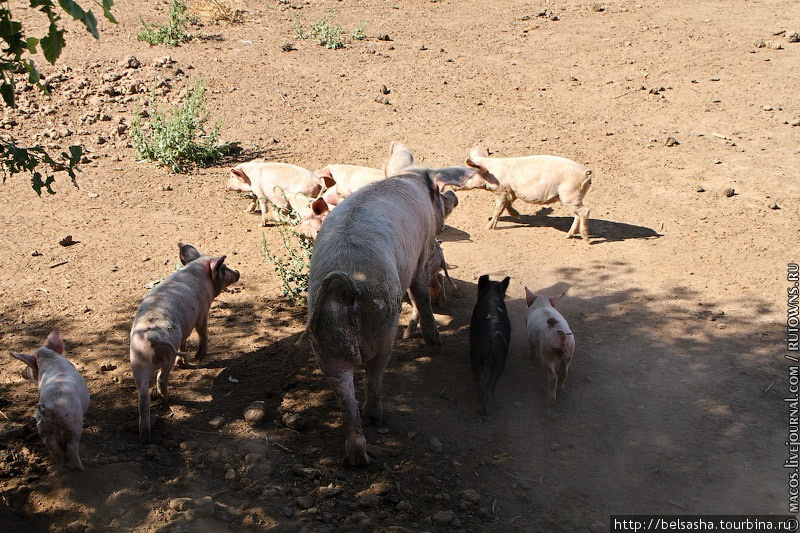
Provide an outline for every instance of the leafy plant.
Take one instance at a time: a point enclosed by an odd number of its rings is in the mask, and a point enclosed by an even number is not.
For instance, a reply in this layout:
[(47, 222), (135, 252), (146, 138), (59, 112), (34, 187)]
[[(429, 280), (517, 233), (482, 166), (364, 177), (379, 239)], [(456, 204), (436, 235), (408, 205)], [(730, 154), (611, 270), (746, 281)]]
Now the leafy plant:
[(341, 26), (331, 23), (331, 13), (329, 13), (318, 20), (309, 28), (308, 32), (304, 32), (302, 25), (295, 19), (295, 38), (302, 39), (311, 39), (316, 40), (319, 45), (329, 49), (339, 49), (344, 47), (342, 36), (343, 31)]
[[(265, 236), (262, 236), (262, 248), (267, 262), (272, 264), (282, 283), (284, 296), (288, 297), (293, 302), (303, 298), (308, 289), (308, 276), (311, 256), (313, 251), (313, 241), (299, 235), (286, 226), (280, 226), (279, 230), (282, 240), (283, 254), (273, 254), (267, 245)], [(288, 223), (295, 225), (298, 221), (295, 215)]]
[(187, 33), (189, 17), (186, 14), (187, 6), (179, 0), (172, 0), (169, 7), (169, 18), (166, 25), (150, 25), (140, 18), (143, 29), (137, 35), (138, 40), (146, 42), (152, 46), (161, 44), (173, 47), (179, 46), (182, 43), (189, 41), (192, 37)]
[(141, 112), (138, 108), (132, 121), (131, 132), (135, 147), (143, 158), (158, 161), (170, 167), (173, 172), (183, 172), (188, 164), (201, 165), (217, 161), (234, 147), (236, 143), (218, 143), (221, 122), (216, 123), (210, 132), (206, 132), (204, 126), (208, 119), (208, 113), (205, 108), (204, 100), (205, 86), (199, 79), (186, 95), (182, 106), (171, 109), (169, 114), (162, 113), (155, 102), (147, 131), (141, 123)]
[(366, 39), (366, 35), (365, 31), (366, 31), (367, 24), (366, 20), (362, 20), (358, 27), (351, 33), (351, 38), (355, 40), (362, 40)]
[[(23, 56), (26, 52), (35, 55), (40, 48), (47, 62), (55, 64), (66, 44), (63, 30), (58, 25), (61, 18), (53, 0), (29, 0), (29, 5), (46, 15), (49, 22), (47, 35), (41, 38), (26, 37), (24, 25), (13, 18), (7, 2), (0, 2), (0, 37), (4, 45), (0, 53), (0, 94), (6, 106), (16, 108), (16, 74), (27, 74), (26, 84), (37, 86), (44, 94), (48, 93), (33, 60)], [(77, 166), (84, 150), (81, 146), (71, 146), (58, 157), (51, 156), (42, 146), (26, 147), (18, 146), (13, 138), (2, 138), (0, 142), (0, 163), (3, 173), (3, 184), (9, 176), (24, 172), (30, 172), (32, 176), (32, 187), (39, 196), (43, 187), (49, 194), (55, 194), (51, 187), (54, 180), (53, 172), (63, 170), (67, 172), (75, 186)], [(96, 18), (91, 10), (85, 10), (73, 0), (59, 0), (58, 4), (61, 9), (84, 26), (95, 38), (99, 38)], [(117, 22), (110, 10), (114, 0), (103, 0), (97, 3), (102, 6), (104, 17), (112, 23)], [(43, 166), (47, 168), (44, 175), (40, 170)]]

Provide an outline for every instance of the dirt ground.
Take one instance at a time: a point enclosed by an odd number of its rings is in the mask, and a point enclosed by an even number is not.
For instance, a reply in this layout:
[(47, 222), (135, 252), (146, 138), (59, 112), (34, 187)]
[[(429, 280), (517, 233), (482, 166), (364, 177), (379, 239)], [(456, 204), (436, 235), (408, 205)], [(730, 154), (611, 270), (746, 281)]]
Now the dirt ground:
[[(54, 196), (35, 197), (25, 176), (14, 176), (1, 187), (0, 349), (31, 353), (55, 326), (62, 328), (68, 356), (84, 374), (92, 396), (81, 443), (85, 472), (56, 471), (35, 429), (36, 386), (21, 377), (22, 363), (7, 356), (0, 372), (0, 529), (4, 531), (588, 531), (607, 532), (609, 514), (788, 513), (786, 363), (787, 264), (799, 260), (800, 196), (800, 45), (789, 38), (800, 29), (800, 7), (794, 0), (678, 2), (376, 1), (248, 1), (240, 24), (204, 22), (191, 28), (195, 39), (179, 48), (151, 47), (135, 39), (141, 20), (166, 20), (166, 1), (114, 5), (119, 26), (102, 22), (99, 42), (66, 20), (67, 46), (56, 67), (41, 65), (53, 97), (23, 91), (19, 110), (3, 109), (0, 135), (57, 148), (81, 142), (89, 149), (76, 189), (60, 174)], [(495, 199), (486, 191), (458, 192), (460, 203), (441, 236), (451, 275), (460, 288), (436, 314), (444, 346), (430, 348), (419, 338), (399, 340), (384, 379), (384, 426), (365, 428), (373, 463), (361, 469), (342, 465), (344, 434), (336, 401), (301, 336), (307, 310), (286, 300), (261, 244), (281, 248), (278, 227), (261, 228), (242, 195), (224, 190), (231, 163), (256, 157), (317, 168), (333, 162), (380, 166), (392, 140), (401, 140), (428, 166), (462, 164), (471, 146), (480, 141), (498, 156), (560, 154), (592, 167), (596, 176), (585, 202), (591, 207), (589, 243), (564, 237), (573, 217), (564, 207), (515, 203), (521, 218), (502, 217), (496, 231), (484, 230)], [(210, 254), (225, 254), (242, 279), (218, 298), (211, 311), (209, 354), (201, 365), (172, 373), (172, 410), (154, 402), (154, 444), (140, 445), (136, 434), (136, 397), (128, 360), (128, 336), (134, 312), (151, 283), (174, 271), (179, 240)], [(223, 120), (222, 137), (241, 142), (242, 153), (213, 167), (177, 174), (139, 158), (130, 141), (130, 120), (154, 89), (163, 108), (173, 105), (198, 78), (206, 82), (211, 121)], [(479, 275), (511, 276), (507, 304), (512, 320), (512, 348), (488, 416), (479, 416), (468, 364), (468, 327)], [(559, 308), (575, 332), (577, 348), (566, 390), (552, 409), (545, 406), (545, 372), (528, 359), (523, 316), (525, 287), (551, 295), (568, 291)], [(346, 32), (346, 48), (332, 51), (294, 37), (296, 21), (306, 28), (328, 13)], [(46, 24), (20, 2), (10, 3), (35, 36), (44, 33)], [(257, 399), (266, 402), (266, 422), (251, 429), (242, 412)], [(366, 40), (348, 38), (366, 20)], [(65, 248), (57, 241), (67, 233), (77, 242)]]

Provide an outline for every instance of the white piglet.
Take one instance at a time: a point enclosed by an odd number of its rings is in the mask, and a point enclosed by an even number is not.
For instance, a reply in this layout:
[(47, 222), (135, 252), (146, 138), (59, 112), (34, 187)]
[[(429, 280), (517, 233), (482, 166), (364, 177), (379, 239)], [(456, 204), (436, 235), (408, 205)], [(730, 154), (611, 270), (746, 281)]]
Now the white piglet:
[(549, 298), (535, 294), (525, 287), (527, 311), (526, 321), (529, 343), (529, 356), (538, 357), (547, 369), (548, 375), (548, 385), (547, 402), (549, 406), (554, 405), (557, 393), (562, 393), (568, 374), (569, 366), (572, 359), (575, 347), (575, 341), (574, 336), (566, 320), (554, 307), (564, 295), (564, 293), (557, 297)]
[(507, 210), (513, 217), (520, 214), (511, 206), (516, 197), (533, 204), (549, 204), (559, 200), (574, 212), (574, 221), (567, 234), (568, 238), (572, 237), (578, 230), (585, 241), (589, 239), (588, 224), (589, 208), (583, 205), (583, 200), (592, 183), (592, 170), (572, 160), (562, 157), (550, 155), (504, 158), (489, 157), (488, 151), (480, 145), (476, 145), (471, 149), (467, 165), (478, 169), (478, 174), (465, 184), (464, 189), (481, 188), (494, 191), (496, 195), (495, 211), (486, 229), (494, 229), (503, 210)]
[[(311, 171), (295, 165), (257, 160), (240, 164), (230, 170), (231, 174), (226, 187), (230, 190), (235, 190), (245, 192), (251, 192), (255, 195), (261, 211), (261, 226), (267, 226), (268, 204), (287, 214), (293, 207), (291, 199), (299, 194), (309, 198), (314, 198), (319, 194), (321, 187), (316, 176)], [(255, 202), (248, 208), (248, 212), (253, 212), (255, 207)], [(273, 212), (272, 219), (277, 220), (276, 216)]]
[(64, 463), (66, 457), (73, 469), (84, 470), (79, 454), (79, 442), (82, 432), (83, 418), (89, 407), (90, 397), (84, 378), (71, 362), (63, 356), (64, 345), (59, 328), (48, 335), (46, 346), (38, 348), (33, 354), (22, 354), (12, 353), (12, 356), (25, 362), (28, 366), (23, 372), (24, 377), (37, 383), (39, 391), (39, 400), (36, 412), (36, 423), (38, 431), (44, 443), (50, 452), (56, 465)]

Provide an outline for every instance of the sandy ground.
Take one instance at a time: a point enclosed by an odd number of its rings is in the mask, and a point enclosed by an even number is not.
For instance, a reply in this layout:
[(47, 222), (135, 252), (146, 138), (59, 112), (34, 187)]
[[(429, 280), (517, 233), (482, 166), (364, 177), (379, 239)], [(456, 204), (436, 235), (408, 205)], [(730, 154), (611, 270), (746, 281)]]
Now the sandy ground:
[[(609, 514), (788, 513), (788, 457), (787, 264), (798, 261), (800, 137), (800, 45), (788, 37), (800, 29), (800, 6), (795, 2), (599, 2), (316, 1), (288, 2), (248, 2), (241, 24), (206, 22), (192, 28), (195, 39), (178, 48), (151, 47), (136, 40), (140, 20), (164, 20), (166, 2), (114, 5), (119, 25), (102, 22), (99, 42), (69, 22), (65, 52), (56, 67), (42, 67), (53, 90), (51, 98), (25, 91), (18, 111), (3, 109), (2, 134), (56, 148), (80, 142), (90, 150), (76, 189), (60, 175), (56, 195), (37, 198), (22, 175), (0, 186), (3, 231), (0, 237), (0, 348), (31, 353), (57, 325), (64, 331), (67, 355), (84, 374), (92, 396), (81, 443), (85, 472), (55, 470), (34, 426), (36, 387), (21, 377), (22, 363), (8, 357), (0, 372), (0, 521), (3, 530), (52, 531), (607, 531)], [(401, 140), (428, 166), (461, 164), (473, 143), (482, 142), (497, 156), (560, 154), (592, 167), (596, 178), (585, 202), (591, 207), (589, 243), (564, 237), (573, 217), (564, 207), (515, 203), (521, 218), (502, 217), (496, 231), (484, 230), (495, 199), (486, 191), (458, 192), (460, 203), (441, 236), (451, 275), (460, 288), (436, 314), (444, 345), (433, 349), (418, 338), (398, 342), (384, 380), (384, 425), (366, 428), (373, 464), (359, 469), (342, 465), (343, 428), (334, 397), (301, 335), (306, 308), (287, 301), (260, 244), (280, 249), (279, 228), (260, 228), (258, 214), (245, 214), (246, 198), (223, 189), (231, 164), (259, 156), (315, 169), (334, 162), (381, 166), (392, 140)], [(173, 409), (154, 404), (154, 443), (145, 447), (137, 440), (135, 391), (128, 361), (128, 332), (147, 285), (174, 271), (179, 240), (226, 259), (242, 278), (211, 307), (209, 354), (201, 365), (172, 373)], [(154, 163), (140, 161), (128, 135), (135, 109), (146, 105), (154, 85), (162, 108), (175, 103), (198, 78), (205, 81), (211, 120), (223, 120), (222, 136), (240, 142), (244, 152), (213, 167), (175, 175)], [(512, 347), (488, 417), (478, 415), (468, 364), (468, 326), (480, 274), (512, 277), (506, 303), (512, 320)], [(525, 287), (551, 295), (568, 291), (559, 307), (575, 333), (577, 348), (565, 392), (553, 408), (546, 407), (544, 370), (528, 359), (524, 325)], [(294, 36), (295, 22), (307, 27), (327, 13), (349, 33), (365, 20), (367, 39), (331, 51)], [(253, 430), (241, 413), (257, 399), (265, 402), (268, 420)], [(43, 33), (46, 23), (13, 2), (33, 34)], [(57, 243), (67, 233), (79, 242), (67, 248)]]

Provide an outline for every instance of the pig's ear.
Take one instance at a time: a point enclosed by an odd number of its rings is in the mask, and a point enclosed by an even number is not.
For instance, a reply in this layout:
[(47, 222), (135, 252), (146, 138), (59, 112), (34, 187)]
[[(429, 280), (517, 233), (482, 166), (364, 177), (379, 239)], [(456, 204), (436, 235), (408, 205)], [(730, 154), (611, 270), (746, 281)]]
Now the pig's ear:
[(489, 275), (487, 274), (483, 274), (485, 275), (480, 276), (478, 284), (478, 291), (479, 293), (485, 289), (489, 282)]
[(502, 281), (501, 283), (503, 291), (504, 296), (505, 294), (510, 282), (510, 277), (506, 276)]
[(317, 178), (321, 180), (325, 187), (328, 188), (332, 187), (337, 183), (334, 179), (330, 170), (327, 167), (320, 170), (315, 171), (314, 173)]
[(189, 244), (179, 243), (179, 255), (181, 262), (184, 266), (190, 262), (202, 256), (196, 248)]
[(209, 260), (209, 268), (212, 280), (216, 279), (220, 272), (223, 266), (224, 261), (226, 258), (226, 256), (222, 256), (218, 258), (213, 258)]
[(328, 204), (325, 199), (320, 197), (313, 201), (311, 205), (312, 212), (316, 215), (322, 215), (330, 210)]
[(36, 372), (38, 373), (38, 358), (34, 355), (25, 354), (11, 353), (12, 356), (24, 362)]
[(533, 303), (537, 297), (538, 296), (533, 293), (526, 287), (525, 286), (526, 300), (526, 304), (529, 308)]
[(470, 158), (475, 159), (489, 156), (489, 152), (486, 148), (479, 144), (475, 144), (470, 151)]
[(469, 179), (475, 175), (478, 171), (477, 169), (463, 166), (456, 166), (452, 167), (445, 167), (430, 170), (430, 175), (440, 192), (447, 185), (458, 187), (463, 187)]
[(46, 343), (46, 347), (51, 350), (63, 355), (64, 349), (64, 345), (60, 330), (60, 328), (56, 328), (48, 335)]
[(237, 167), (232, 168), (230, 169), (231, 173), (240, 179), (245, 183), (250, 184), (251, 182), (249, 178), (241, 168), (237, 166)]
[(557, 297), (550, 297), (549, 300), (552, 306), (555, 307), (560, 300), (565, 294), (565, 292), (563, 292)]

